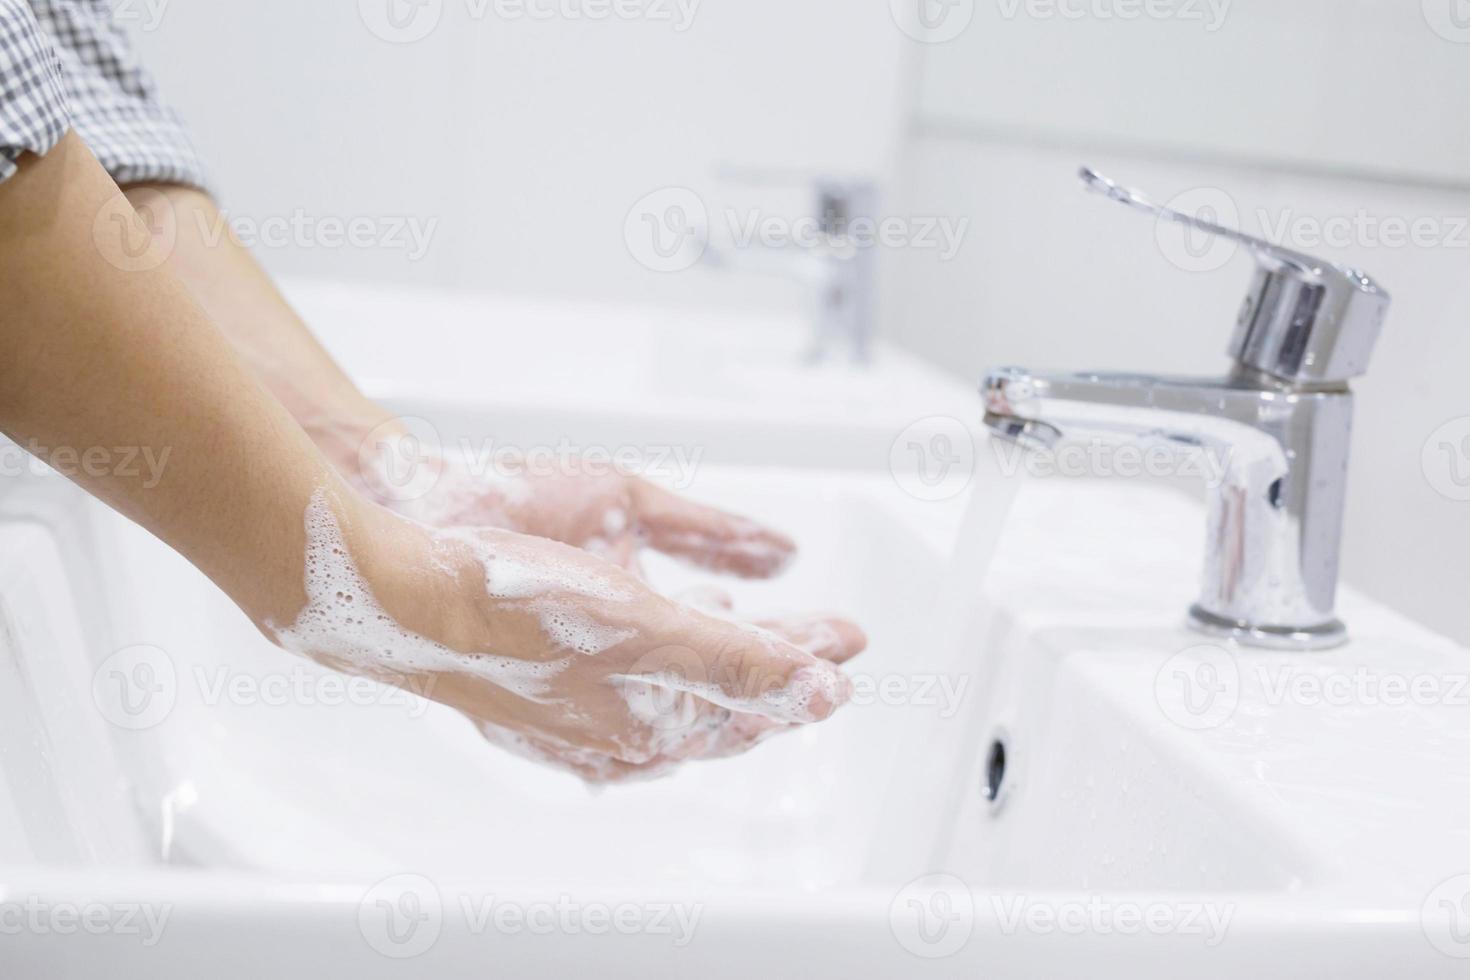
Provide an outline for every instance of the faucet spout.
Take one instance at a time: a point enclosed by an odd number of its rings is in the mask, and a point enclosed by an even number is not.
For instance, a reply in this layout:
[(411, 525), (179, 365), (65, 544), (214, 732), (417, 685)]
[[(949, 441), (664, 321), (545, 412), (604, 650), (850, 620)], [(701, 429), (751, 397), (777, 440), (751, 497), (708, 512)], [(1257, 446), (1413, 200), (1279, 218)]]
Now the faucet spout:
[(1181, 378), (1140, 374), (1036, 373), (1015, 367), (990, 371), (982, 386), (987, 424), (994, 434), (1035, 452), (1052, 449), (1062, 441), (1169, 446), (1181, 458), (1206, 457), (1192, 468), (1210, 482), (1204, 572), (1199, 597), (1189, 613), (1195, 627), (1254, 645), (1319, 649), (1341, 643), (1347, 634), (1334, 612), (1352, 397), (1345, 384), (1297, 385), (1241, 369), (1221, 378)]

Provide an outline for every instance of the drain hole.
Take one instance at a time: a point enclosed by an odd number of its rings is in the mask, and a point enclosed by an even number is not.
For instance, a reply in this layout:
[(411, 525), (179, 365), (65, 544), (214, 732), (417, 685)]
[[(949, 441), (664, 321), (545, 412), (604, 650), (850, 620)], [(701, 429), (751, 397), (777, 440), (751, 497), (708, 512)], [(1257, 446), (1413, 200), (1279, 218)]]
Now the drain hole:
[(999, 738), (995, 738), (991, 743), (987, 757), (986, 774), (986, 797), (991, 803), (995, 803), (999, 800), (1005, 776), (1007, 763), (1005, 742)]

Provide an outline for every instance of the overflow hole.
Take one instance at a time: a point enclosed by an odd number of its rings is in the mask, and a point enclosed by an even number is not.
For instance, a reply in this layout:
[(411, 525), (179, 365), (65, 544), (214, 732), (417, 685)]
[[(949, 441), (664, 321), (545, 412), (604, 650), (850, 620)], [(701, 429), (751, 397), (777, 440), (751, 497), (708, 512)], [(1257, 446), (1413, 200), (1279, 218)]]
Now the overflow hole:
[(986, 768), (986, 797), (993, 805), (999, 801), (1005, 777), (1007, 760), (1006, 755), (1006, 746), (1004, 740), (998, 737), (992, 740), (988, 753)]

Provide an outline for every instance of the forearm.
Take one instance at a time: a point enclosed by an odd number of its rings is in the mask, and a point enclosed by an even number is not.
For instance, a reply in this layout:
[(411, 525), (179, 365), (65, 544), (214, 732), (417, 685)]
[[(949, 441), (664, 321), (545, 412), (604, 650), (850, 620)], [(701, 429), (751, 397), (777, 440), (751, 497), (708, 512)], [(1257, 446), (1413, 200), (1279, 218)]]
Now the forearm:
[(351, 474), (362, 439), (390, 416), (360, 392), (298, 316), (248, 250), (234, 236), (224, 216), (207, 195), (195, 189), (168, 185), (140, 185), (127, 188), (128, 197), (139, 207), (160, 210), (159, 221), (170, 223), (169, 233), (161, 243), (167, 251), (167, 266), (224, 334), (262, 384), (276, 396), (327, 457), (342, 472)]
[[(5, 269), (5, 314), (0, 323), (7, 355), (0, 363), (0, 430), (49, 459), (62, 449), (83, 454), (88, 448), (145, 447), (165, 463), (153, 475), (123, 468), (68, 472), (86, 488), (181, 552), (233, 597), (258, 622), (290, 622), (305, 600), (302, 584), (303, 514), (314, 491), (337, 482), (328, 464), (284, 408), (263, 389), (169, 268), (127, 253), (124, 233), (137, 217), (80, 140), (73, 133), (43, 158), (27, 158), (18, 174), (0, 186), (0, 268)], [(147, 233), (138, 225), (130, 226), (133, 246)]]

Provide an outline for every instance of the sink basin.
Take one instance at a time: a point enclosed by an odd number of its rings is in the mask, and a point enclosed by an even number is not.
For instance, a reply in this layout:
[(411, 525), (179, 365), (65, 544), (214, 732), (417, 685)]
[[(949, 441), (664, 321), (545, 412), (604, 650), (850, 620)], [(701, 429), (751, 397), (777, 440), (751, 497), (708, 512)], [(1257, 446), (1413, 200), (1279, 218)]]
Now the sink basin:
[[(800, 319), (658, 308), (612, 308), (406, 288), (305, 280), (286, 283), (285, 292), (347, 371), (395, 411), (431, 417), (445, 445), (481, 451), (492, 431), (498, 442), (551, 447), (569, 440), (596, 447), (678, 447), (708, 463), (832, 469), (882, 466), (897, 434), (920, 418), (943, 416), (978, 423), (974, 393), (892, 344), (876, 343), (869, 367), (836, 362), (813, 367), (803, 363), (811, 328)], [(412, 324), (416, 343), (406, 347), (400, 340), (405, 324)], [(464, 353), (446, 361), (445, 349)]]
[[(927, 394), (796, 412), (791, 402), (741, 406), (742, 368), (728, 386), (683, 393), (690, 414), (656, 415), (641, 393), (600, 390), (606, 410), (584, 409), (578, 387), (560, 406), (457, 380), (426, 400), (406, 380), (381, 389), (451, 442), (492, 428), (502, 441), (636, 439), (638, 418), (663, 419), (664, 433), (698, 440), (701, 420), (718, 432), (686, 492), (766, 519), (799, 537), (804, 554), (777, 582), (723, 582), (743, 612), (832, 609), (861, 621), (872, 647), (852, 665), (859, 696), (830, 722), (786, 734), (743, 757), (689, 766), (668, 779), (593, 791), (489, 746), (453, 712), (379, 685), (353, 685), (266, 645), (234, 607), (184, 561), (55, 476), (26, 476), (5, 487), (0, 512), (0, 910), (41, 908), (43, 926), (0, 933), (0, 975), (468, 977), (592, 972), (608, 976), (802, 974), (821, 976), (1324, 976), (1461, 977), (1470, 948), (1469, 717), (1457, 679), (1470, 672), (1466, 651), (1349, 590), (1339, 603), (1355, 640), (1330, 653), (1284, 655), (1213, 646), (1181, 621), (1196, 584), (1202, 516), (1196, 501), (1172, 488), (1138, 481), (1003, 480), (983, 451), (965, 493), (912, 495), (889, 469), (893, 440), (915, 418), (965, 399), (929, 376)], [(671, 592), (714, 580), (676, 563), (651, 559), (650, 579)], [(642, 364), (685, 355), (657, 344), (634, 356), (604, 328), (599, 352)], [(978, 560), (954, 542), (998, 539), (993, 561)], [(903, 391), (905, 371), (878, 366), (875, 384)], [(92, 909), (101, 929), (75, 926)]]

